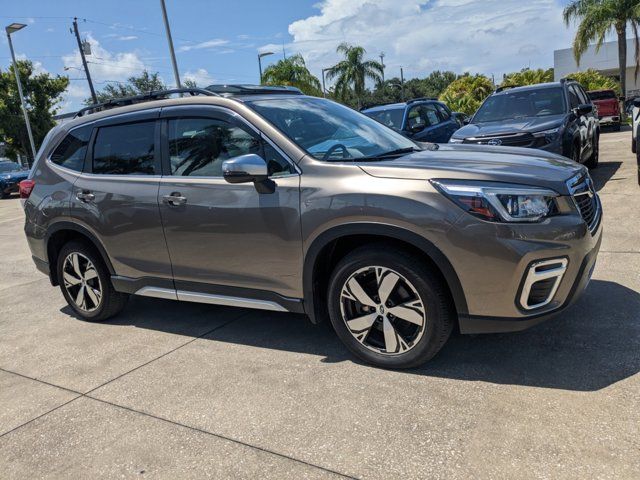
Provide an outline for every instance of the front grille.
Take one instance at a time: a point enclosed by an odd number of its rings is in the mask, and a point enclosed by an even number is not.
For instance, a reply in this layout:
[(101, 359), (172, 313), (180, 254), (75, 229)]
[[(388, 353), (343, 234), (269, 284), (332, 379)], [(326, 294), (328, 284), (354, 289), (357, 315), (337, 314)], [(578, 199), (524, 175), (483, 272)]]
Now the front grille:
[(588, 173), (584, 173), (569, 180), (568, 185), (575, 203), (590, 231), (593, 234), (598, 227), (601, 216), (601, 206), (599, 198), (596, 192), (592, 181)]
[(495, 145), (519, 147), (532, 147), (534, 144), (536, 139), (532, 134), (523, 132), (519, 133), (478, 137), (471, 137), (464, 139), (463, 143), (485, 145)]

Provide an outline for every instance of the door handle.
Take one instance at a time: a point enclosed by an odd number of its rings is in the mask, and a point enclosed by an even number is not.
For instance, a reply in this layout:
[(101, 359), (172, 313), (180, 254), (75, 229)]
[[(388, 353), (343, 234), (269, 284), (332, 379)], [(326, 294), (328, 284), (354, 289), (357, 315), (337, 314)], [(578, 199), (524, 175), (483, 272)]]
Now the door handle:
[(182, 196), (180, 192), (172, 192), (171, 194), (163, 196), (163, 201), (169, 205), (176, 206), (182, 205), (186, 204), (187, 200), (187, 198), (183, 196)]
[(90, 202), (94, 200), (95, 199), (95, 195), (94, 194), (90, 192), (85, 190), (86, 191), (77, 192), (76, 194), (76, 198), (81, 201), (84, 202)]

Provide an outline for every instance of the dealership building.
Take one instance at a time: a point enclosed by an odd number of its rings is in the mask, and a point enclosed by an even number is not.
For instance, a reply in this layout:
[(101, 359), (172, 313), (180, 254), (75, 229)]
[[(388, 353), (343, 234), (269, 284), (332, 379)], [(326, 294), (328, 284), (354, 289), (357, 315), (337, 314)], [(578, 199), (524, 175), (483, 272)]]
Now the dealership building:
[[(603, 43), (597, 54), (593, 45), (582, 55), (579, 67), (573, 55), (573, 50), (569, 48), (554, 51), (554, 76), (556, 81), (575, 72), (590, 69), (594, 69), (607, 76), (613, 77), (619, 81), (618, 43), (616, 41)], [(632, 39), (628, 39), (627, 44), (626, 97), (629, 98), (640, 96), (640, 72), (637, 80), (635, 77), (635, 46)]]

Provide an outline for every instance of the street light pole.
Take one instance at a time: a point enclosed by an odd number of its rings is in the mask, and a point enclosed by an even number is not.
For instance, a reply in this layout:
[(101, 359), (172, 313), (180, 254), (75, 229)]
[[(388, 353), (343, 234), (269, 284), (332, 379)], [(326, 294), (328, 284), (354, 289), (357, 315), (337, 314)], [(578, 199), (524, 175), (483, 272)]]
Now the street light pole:
[[(8, 40), (13, 64), (13, 68), (17, 84), (19, 96), (29, 139), (31, 148), (33, 161), (35, 161), (36, 155), (36, 150), (26, 106), (22, 90), (21, 82), (11, 37), (11, 34), (27, 26), (25, 24), (13, 23), (5, 28)], [(31, 166), (32, 162), (28, 162), (29, 166)]]
[(165, 27), (167, 39), (169, 46), (170, 53), (176, 85), (177, 88), (181, 88), (181, 84), (177, 65), (171, 33), (166, 10), (165, 2), (164, 0), (160, 0), (161, 6)]
[(74, 17), (73, 25), (74, 31), (81, 57), (85, 73), (89, 86), (92, 98), (94, 104), (97, 104), (98, 102), (94, 87), (91, 78), (86, 59), (82, 43), (80, 37), (78, 29), (77, 21), (77, 17)]
[(260, 85), (262, 85), (263, 81), (263, 77), (261, 61), (262, 57), (268, 56), (269, 55), (273, 55), (273, 52), (264, 52), (258, 54), (259, 72), (260, 78), (259, 76)]

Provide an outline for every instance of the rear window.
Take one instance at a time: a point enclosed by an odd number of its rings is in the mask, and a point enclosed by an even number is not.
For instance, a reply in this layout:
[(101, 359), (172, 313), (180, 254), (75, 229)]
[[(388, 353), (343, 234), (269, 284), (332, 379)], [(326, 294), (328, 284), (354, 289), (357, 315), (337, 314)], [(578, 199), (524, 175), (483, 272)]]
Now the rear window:
[(587, 92), (589, 97), (592, 101), (595, 100), (616, 99), (617, 99), (617, 97), (614, 91), (593, 91), (591, 92)]
[(77, 171), (82, 171), (86, 152), (92, 131), (92, 126), (85, 126), (73, 130), (64, 138), (51, 155), (51, 161), (57, 165)]
[(136, 175), (155, 175), (155, 158), (154, 151), (155, 121), (148, 121), (139, 123), (102, 127), (98, 131), (93, 152), (93, 167), (92, 172), (96, 174)]

